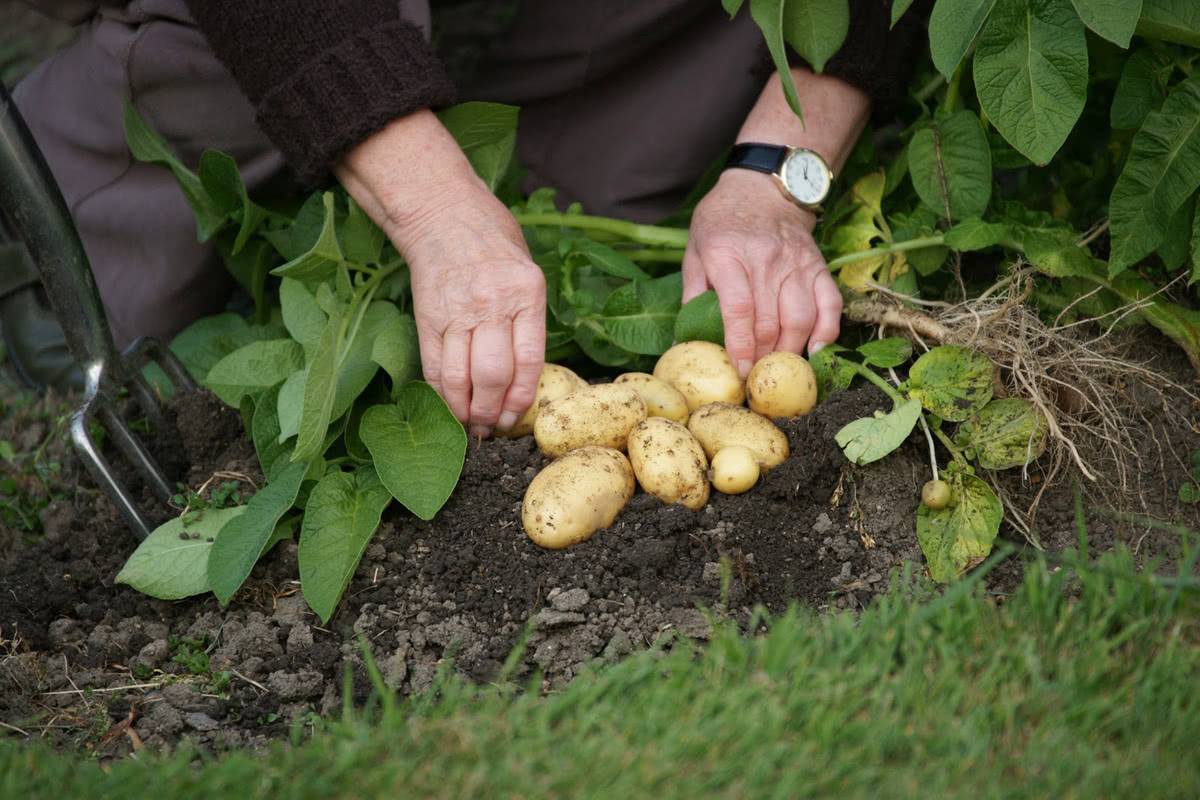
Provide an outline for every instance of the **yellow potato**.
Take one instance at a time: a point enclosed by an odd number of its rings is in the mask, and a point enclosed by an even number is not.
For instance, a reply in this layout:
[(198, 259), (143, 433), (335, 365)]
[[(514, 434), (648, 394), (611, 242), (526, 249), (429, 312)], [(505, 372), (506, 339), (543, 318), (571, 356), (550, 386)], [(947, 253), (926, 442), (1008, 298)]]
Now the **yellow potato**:
[(751, 410), (768, 418), (792, 418), (808, 414), (817, 402), (817, 386), (815, 374), (808, 362), (796, 353), (781, 351), (768, 354), (758, 361), (750, 371), (746, 384), (747, 401)]
[(752, 488), (757, 482), (761, 474), (759, 464), (751, 450), (742, 446), (729, 446), (718, 451), (712, 459), (710, 475), (713, 486), (719, 491), (725, 494), (740, 494)]
[(678, 503), (694, 510), (702, 508), (708, 500), (707, 459), (702, 448), (685, 426), (675, 421), (659, 417), (651, 417), (638, 425), (631, 433), (628, 440), (629, 458), (636, 477), (643, 489), (668, 504)]
[(622, 374), (615, 379), (614, 384), (627, 385), (636, 390), (646, 405), (648, 416), (653, 417), (661, 417), (685, 424), (690, 414), (686, 398), (673, 386), (647, 373), (636, 372)]
[(534, 436), (539, 448), (548, 456), (557, 457), (581, 447), (594, 445), (624, 450), (631, 430), (647, 417), (646, 405), (632, 387), (604, 384), (583, 388), (548, 403), (540, 409), (534, 424)]
[(769, 469), (783, 462), (789, 454), (789, 447), (786, 435), (769, 420), (745, 408), (724, 403), (715, 403), (704, 406), (691, 415), (688, 425), (689, 429), (711, 459), (721, 450), (731, 446), (742, 446), (750, 450), (762, 469)]
[(534, 402), (514, 424), (512, 428), (506, 430), (496, 429), (496, 435), (508, 438), (518, 438), (532, 433), (535, 419), (540, 408), (550, 401), (564, 396), (588, 385), (585, 381), (568, 368), (553, 364), (546, 364), (539, 379)]
[(692, 341), (675, 345), (662, 355), (655, 366), (653, 376), (673, 386), (685, 397), (690, 413), (709, 403), (721, 402), (739, 405), (745, 400), (742, 380), (724, 348), (714, 343), (702, 341)]
[(549, 549), (560, 549), (586, 540), (596, 531), (610, 525), (634, 493), (635, 483), (633, 470), (627, 458), (619, 451), (604, 447), (588, 446), (573, 451), (551, 463), (535, 476), (525, 493), (522, 509), (522, 520), (525, 533), (539, 546)]

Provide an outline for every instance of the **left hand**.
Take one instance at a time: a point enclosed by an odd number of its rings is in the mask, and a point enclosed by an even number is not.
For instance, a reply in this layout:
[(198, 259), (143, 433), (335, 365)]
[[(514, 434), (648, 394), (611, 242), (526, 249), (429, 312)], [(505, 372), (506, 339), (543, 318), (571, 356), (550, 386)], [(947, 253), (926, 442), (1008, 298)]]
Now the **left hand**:
[(787, 200), (767, 175), (730, 168), (695, 209), (683, 263), (683, 298), (684, 303), (710, 288), (716, 289), (724, 324), (726, 350), (744, 378), (756, 360), (776, 350), (813, 353), (838, 338), (843, 299), (811, 234), (816, 216)]

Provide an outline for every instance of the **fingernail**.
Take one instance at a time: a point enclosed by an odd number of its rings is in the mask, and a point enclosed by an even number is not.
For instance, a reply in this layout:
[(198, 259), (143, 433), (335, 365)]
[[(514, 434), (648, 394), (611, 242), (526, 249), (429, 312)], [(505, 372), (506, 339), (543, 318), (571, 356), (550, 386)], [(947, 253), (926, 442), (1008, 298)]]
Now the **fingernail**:
[(481, 425), (471, 425), (470, 432), (471, 436), (477, 440), (486, 439), (490, 431), (488, 427)]
[(510, 411), (503, 411), (500, 416), (498, 423), (498, 428), (501, 430), (508, 430), (512, 428), (517, 420), (517, 413)]
[(826, 346), (826, 344), (822, 342), (811, 342), (809, 346), (809, 356), (814, 355)]
[(737, 366), (739, 373), (742, 378), (746, 378), (753, 367), (753, 361), (743, 359), (738, 362)]

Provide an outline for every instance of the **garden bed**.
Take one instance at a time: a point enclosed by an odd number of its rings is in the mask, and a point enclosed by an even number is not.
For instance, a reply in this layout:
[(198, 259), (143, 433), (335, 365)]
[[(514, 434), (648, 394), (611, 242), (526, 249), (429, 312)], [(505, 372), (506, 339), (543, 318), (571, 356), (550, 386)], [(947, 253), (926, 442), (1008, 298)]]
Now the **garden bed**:
[[(421, 522), (395, 505), (386, 515), (334, 617), (322, 626), (299, 593), (295, 545), (287, 540), (265, 558), (226, 610), (211, 597), (172, 603), (155, 601), (112, 581), (135, 544), (106, 499), (86, 487), (42, 512), (45, 538), (0, 555), (0, 720), (63, 746), (85, 746), (113, 756), (142, 745), (168, 750), (185, 737), (207, 749), (262, 745), (340, 708), (344, 663), (353, 661), (356, 694), (368, 691), (359, 642), (368, 644), (388, 685), (405, 695), (427, 688), (444, 662), (475, 682), (512, 680), (523, 684), (540, 672), (545, 689), (560, 687), (590, 665), (607, 662), (676, 634), (704, 640), (713, 614), (746, 623), (756, 605), (778, 613), (794, 602), (818, 609), (861, 608), (889, 586), (889, 574), (906, 563), (922, 564), (913, 528), (917, 496), (929, 473), (924, 441), (915, 436), (892, 457), (864, 468), (850, 467), (832, 440), (837, 429), (889, 402), (872, 386), (836, 393), (810, 415), (784, 424), (794, 455), (747, 495), (715, 497), (698, 513), (639, 494), (611, 528), (569, 551), (541, 551), (521, 532), (520, 505), (526, 486), (543, 463), (530, 438), (471, 443), (458, 489), (434, 522)], [(1143, 564), (1153, 559), (1168, 567), (1178, 554), (1179, 534), (1133, 522), (1117, 523), (1105, 509), (1130, 509), (1177, 523), (1194, 524), (1194, 512), (1174, 501), (1190, 453), (1200, 445), (1195, 431), (1174, 429), (1166, 442), (1148, 406), (1144, 443), (1160, 449), (1162, 474), (1143, 476), (1153, 494), (1088, 498), (1088, 535), (1094, 551), (1128, 543)], [(157, 442), (193, 489), (220, 470), (261, 480), (254, 451), (242, 433), (239, 414), (205, 393), (175, 400), (181, 440)], [(1045, 548), (1054, 552), (1077, 543), (1073, 491), (1068, 481), (1045, 493), (1036, 519)], [(989, 591), (1002, 598), (1021, 578), (1022, 558), (1005, 560), (986, 577)], [(1005, 485), (1015, 498), (1030, 497), (1037, 490), (1037, 472), (1025, 486), (1014, 473)], [(1003, 534), (1019, 551), (1026, 543), (1007, 526)], [(524, 650), (505, 668), (507, 658), (524, 639)]]

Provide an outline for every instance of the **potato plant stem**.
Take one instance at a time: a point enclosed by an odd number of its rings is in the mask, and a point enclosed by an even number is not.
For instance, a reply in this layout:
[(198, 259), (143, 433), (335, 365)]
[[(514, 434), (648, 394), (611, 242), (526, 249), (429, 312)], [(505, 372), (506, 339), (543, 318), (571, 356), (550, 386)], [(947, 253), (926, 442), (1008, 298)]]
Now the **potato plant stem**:
[(681, 250), (686, 247), (688, 239), (688, 230), (677, 228), (639, 224), (627, 221), (598, 216), (552, 212), (518, 213), (514, 215), (519, 224), (526, 226), (556, 226), (611, 233), (629, 241), (645, 245), (674, 248)]
[(673, 263), (682, 263), (685, 251), (681, 249), (638, 249), (636, 250), (619, 250), (622, 254), (635, 261)]
[(827, 262), (830, 269), (834, 270), (847, 264), (882, 255), (944, 245), (944, 235), (938, 234), (926, 237), (922, 237), (873, 248), (840, 256)]

